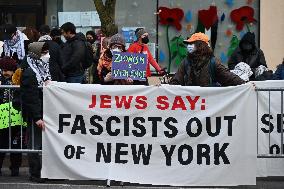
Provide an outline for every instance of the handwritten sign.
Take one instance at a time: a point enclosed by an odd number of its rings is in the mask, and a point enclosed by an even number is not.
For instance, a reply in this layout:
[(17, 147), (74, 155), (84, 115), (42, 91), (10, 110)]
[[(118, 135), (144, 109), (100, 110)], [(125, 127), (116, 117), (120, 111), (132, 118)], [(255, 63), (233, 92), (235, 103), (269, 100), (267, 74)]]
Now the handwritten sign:
[(125, 79), (130, 78), (134, 80), (144, 81), (146, 80), (146, 76), (147, 56), (144, 54), (125, 53), (115, 52), (113, 56), (112, 63), (112, 75), (114, 79)]

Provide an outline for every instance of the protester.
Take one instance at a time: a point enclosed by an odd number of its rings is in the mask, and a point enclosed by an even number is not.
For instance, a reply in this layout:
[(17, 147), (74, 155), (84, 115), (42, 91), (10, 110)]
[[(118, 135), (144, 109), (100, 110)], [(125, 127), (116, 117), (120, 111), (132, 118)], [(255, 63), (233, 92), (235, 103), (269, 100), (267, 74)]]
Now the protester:
[[(10, 104), (13, 98), (13, 91), (9, 91), (9, 89), (0, 89), (0, 102), (1, 106), (7, 106), (8, 110), (7, 110), (9, 118), (11, 118), (13, 114), (14, 122), (9, 122), (8, 120), (1, 116), (0, 129), (0, 149), (9, 149), (9, 124), (11, 127), (11, 149), (20, 149), (21, 145), (21, 130), (20, 126), (21, 124), (19, 120), (22, 120), (20, 112), (15, 111)], [(4, 57), (0, 59), (0, 66), (1, 72), (0, 85), (12, 85), (12, 77), (14, 73), (17, 68), (17, 64), (16, 61), (9, 57)], [(10, 160), (11, 164), (10, 168), (11, 172), (11, 176), (19, 176), (19, 168), (22, 162), (22, 153), (10, 153)], [(1, 169), (3, 164), (3, 161), (5, 157), (5, 153), (0, 153), (0, 175), (2, 175)], [(1, 115), (5, 114), (1, 111)], [(3, 108), (2, 111), (6, 111)]]
[(54, 42), (55, 41), (60, 47), (63, 47), (63, 42), (61, 38), (61, 30), (58, 28), (53, 28), (50, 33), (50, 36)]
[(277, 67), (277, 69), (273, 75), (273, 80), (284, 80), (284, 57), (281, 65), (280, 63)]
[(40, 36), (39, 32), (34, 28), (30, 27), (25, 27), (27, 28), (23, 30), (23, 32), (27, 37), (29, 39), (29, 43), (35, 42), (39, 40)]
[(247, 32), (240, 41), (239, 46), (233, 53), (230, 58), (228, 62), (228, 66), (230, 70), (233, 70), (238, 63), (243, 62), (244, 62), (250, 66), (253, 72), (253, 74), (250, 78), (250, 80), (255, 80), (256, 77), (255, 74), (256, 69), (261, 65), (267, 67), (264, 55), (262, 50), (256, 47), (255, 37), (255, 33)]
[(47, 25), (42, 25), (39, 29), (39, 31), (40, 37), (38, 41), (49, 41), (53, 39), (50, 37), (50, 27)]
[(84, 74), (85, 70), (82, 66), (86, 60), (85, 59), (86, 47), (84, 41), (85, 41), (84, 36), (76, 34), (76, 28), (73, 23), (67, 22), (61, 26), (62, 33), (67, 42), (64, 45), (62, 52), (62, 62), (63, 60), (62, 70), (66, 78), (65, 78), (67, 83), (83, 83), (84, 79)]
[[(158, 74), (163, 74), (164, 72), (160, 67), (153, 57), (147, 45), (149, 41), (149, 35), (146, 30), (142, 28), (138, 28), (135, 33), (137, 38), (137, 41), (129, 46), (128, 50), (126, 51), (133, 53), (142, 53), (147, 55), (147, 60), (146, 76), (147, 78), (151, 76), (151, 74), (150, 65), (151, 65), (160, 73)], [(145, 84), (148, 85), (148, 81), (147, 80)]]
[[(45, 128), (45, 125), (43, 121), (42, 102), (43, 94), (41, 89), (37, 88), (42, 86), (46, 83), (52, 79), (49, 72), (49, 65), (46, 61), (48, 53), (48, 47), (47, 43), (43, 42), (34, 42), (29, 45), (29, 52), (22, 65), (21, 64), (22, 72), (20, 89), (21, 93), (21, 98), (23, 102), (23, 115), (24, 119), (28, 124), (28, 129), (29, 140), (28, 145), (29, 149), (33, 149), (32, 142), (32, 133), (34, 133), (34, 150), (41, 150), (42, 132)], [(41, 178), (41, 164), (40, 157), (38, 153), (29, 153), (28, 155), (30, 170), (30, 180), (37, 182), (42, 182), (45, 180)]]
[(246, 83), (236, 75), (230, 72), (226, 67), (222, 65), (218, 59), (214, 57), (213, 52), (209, 45), (209, 40), (208, 36), (202, 33), (194, 33), (189, 39), (184, 41), (185, 44), (187, 44), (188, 55), (186, 59), (182, 62), (178, 70), (169, 84), (175, 85), (190, 86), (203, 86), (201, 87), (217, 86), (221, 85), (222, 86), (238, 85)]
[(11, 57), (19, 63), (24, 59), (26, 53), (25, 50), (25, 41), (29, 40), (28, 39), (27, 36), (17, 29), (14, 25), (8, 24), (4, 26), (4, 51), (2, 56), (7, 56)]
[(94, 31), (91, 30), (86, 32), (86, 38), (88, 42), (92, 45), (93, 53), (93, 65), (90, 67), (89, 72), (89, 82), (92, 83), (99, 84), (100, 82), (98, 75), (97, 68), (100, 56), (100, 45), (101, 44), (97, 43), (97, 37)]
[[(45, 60), (49, 62), (50, 75), (51, 73), (51, 79), (54, 81), (62, 82), (65, 81), (65, 78), (62, 72), (62, 62), (61, 55), (62, 51), (60, 46), (58, 45), (57, 41), (53, 41), (53, 39), (50, 35), (49, 37), (50, 31), (50, 30), (49, 26), (45, 25), (43, 25), (42, 27), (41, 25), (40, 32), (41, 36), (39, 39), (40, 42), (46, 42), (49, 48), (49, 54), (45, 55), (48, 57), (48, 55), (50, 56), (49, 60)], [(56, 40), (59, 38), (55, 38)]]
[(126, 52), (125, 45), (125, 39), (119, 34), (115, 34), (110, 38), (109, 45), (109, 49), (105, 50), (101, 57), (99, 61), (98, 68), (97, 66), (99, 76), (101, 80), (101, 84), (110, 85), (126, 85), (133, 84), (133, 80), (131, 79), (123, 80), (113, 79), (111, 71), (112, 63), (112, 57), (114, 52)]

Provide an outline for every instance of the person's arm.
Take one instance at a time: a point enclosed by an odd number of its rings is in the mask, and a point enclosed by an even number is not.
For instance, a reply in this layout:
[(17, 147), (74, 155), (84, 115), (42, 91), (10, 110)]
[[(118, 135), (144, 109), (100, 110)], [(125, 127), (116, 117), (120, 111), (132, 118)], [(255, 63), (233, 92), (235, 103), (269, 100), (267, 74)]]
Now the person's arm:
[(185, 61), (186, 63), (185, 59), (180, 65), (177, 72), (175, 74), (169, 83), (171, 85), (180, 85), (185, 86), (185, 80), (184, 82), (185, 72)]
[[(281, 66), (280, 64), (277, 68), (277, 69), (273, 75), (273, 80), (281, 80), (281, 73), (282, 69), (281, 71)], [(282, 66), (283, 68), (284, 70), (284, 66)]]
[(235, 67), (239, 62), (237, 60), (237, 51), (234, 51), (230, 58), (229, 58), (228, 62), (228, 66), (229, 70), (233, 70)]
[(146, 46), (145, 45), (146, 51), (147, 49), (149, 63), (159, 72), (161, 71), (161, 67), (159, 65), (153, 57), (148, 47)]
[(79, 64), (80, 64), (82, 60), (82, 57), (84, 57), (86, 48), (84, 42), (82, 41), (76, 40), (78, 41), (73, 42), (69, 48), (71, 48), (72, 53), (71, 53), (70, 57), (66, 57), (70, 55), (68, 54), (64, 53), (63, 58), (64, 63), (62, 69), (64, 73), (67, 73), (75, 67), (76, 68), (78, 63)]
[(259, 62), (260, 60), (259, 65), (263, 65), (263, 66), (267, 67), (267, 66), (264, 54), (262, 50), (260, 48), (259, 51)]
[(21, 86), (21, 91), (23, 103), (25, 105), (25, 109), (29, 111), (30, 112), (34, 122), (36, 122), (42, 119), (42, 106), (41, 101), (39, 95), (38, 83), (35, 75), (31, 69), (28, 69), (23, 72)]
[(240, 77), (229, 71), (229, 69), (224, 66), (217, 58), (216, 60), (216, 65), (215, 63), (216, 73), (216, 78), (217, 82), (221, 84), (223, 86), (233, 86), (240, 85), (245, 83), (245, 81), (240, 78)]

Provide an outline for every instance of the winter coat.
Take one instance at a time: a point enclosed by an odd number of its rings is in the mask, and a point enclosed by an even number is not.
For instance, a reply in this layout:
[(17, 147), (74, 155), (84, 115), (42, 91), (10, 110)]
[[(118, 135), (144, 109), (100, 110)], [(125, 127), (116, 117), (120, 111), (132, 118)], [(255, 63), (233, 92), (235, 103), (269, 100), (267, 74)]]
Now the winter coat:
[(158, 71), (162, 70), (161, 69), (159, 65), (153, 57), (147, 45), (145, 44), (141, 44), (137, 42), (136, 42), (132, 44), (131, 44), (127, 51), (133, 53), (142, 53), (147, 55), (147, 61), (148, 59), (147, 63), (146, 72), (146, 77), (150, 77), (151, 75), (150, 64)]
[(26, 57), (23, 61), (21, 66), (22, 70), (22, 74), (20, 88), (20, 92), (21, 96), (22, 104), (23, 117), (25, 121), (29, 121), (32, 120), (36, 122), (37, 121), (41, 119), (42, 119), (43, 113), (42, 109), (43, 105), (42, 106), (43, 100), (42, 102), (43, 96), (42, 89), (38, 89), (38, 82), (36, 76), (36, 75), (33, 71), (29, 66), (27, 62), (27, 61)]
[[(228, 62), (228, 66), (230, 70), (233, 70), (238, 63), (243, 62), (247, 63), (251, 68), (254, 73), (254, 70), (261, 65), (267, 67), (267, 66), (263, 51), (260, 49), (256, 47), (255, 39), (255, 35), (252, 33), (248, 32), (248, 33), (244, 35), (244, 36), (241, 40), (239, 46), (233, 53), (230, 58)], [(248, 42), (253, 46), (253, 50), (249, 53), (244, 52), (244, 51), (241, 47), (243, 42)]]
[(85, 39), (81, 34), (76, 34), (76, 36), (68, 40), (67, 41), (64, 45), (62, 51), (62, 62), (63, 60), (62, 70), (64, 74), (66, 77), (70, 77), (79, 76), (84, 74), (84, 70), (82, 66), (82, 65), (85, 60), (85, 54), (86, 48), (84, 43)]
[(280, 64), (277, 68), (277, 69), (273, 75), (273, 80), (284, 80), (284, 64)]
[(53, 81), (56, 81), (61, 82), (65, 81), (64, 75), (63, 75), (62, 71), (62, 67), (63, 61), (62, 63), (61, 55), (62, 51), (60, 46), (54, 41), (46, 41), (49, 47), (49, 55), (50, 53), (49, 65), (50, 73)]
[[(181, 64), (178, 70), (171, 81), (170, 80), (170, 84), (174, 85), (191, 86), (196, 86), (207, 87), (211, 86), (211, 85), (210, 81), (214, 78), (210, 75), (210, 60), (204, 60), (208, 62), (206, 62), (203, 67), (202, 67), (198, 70), (188, 63), (188, 60), (184, 60)], [(219, 60), (215, 58), (215, 82), (217, 82), (223, 86), (230, 86), (239, 85), (245, 83), (245, 81), (240, 78), (236, 75), (230, 72), (225, 66), (221, 64)], [(187, 67), (185, 66), (191, 66), (189, 67), (185, 68)], [(190, 72), (186, 74), (185, 72)], [(200, 74), (195, 74), (193, 73), (198, 73)]]

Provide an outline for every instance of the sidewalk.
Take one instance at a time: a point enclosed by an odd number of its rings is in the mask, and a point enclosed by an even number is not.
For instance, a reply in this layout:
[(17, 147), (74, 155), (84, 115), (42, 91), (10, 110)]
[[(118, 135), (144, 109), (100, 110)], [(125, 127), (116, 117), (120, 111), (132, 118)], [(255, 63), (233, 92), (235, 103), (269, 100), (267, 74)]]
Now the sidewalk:
[[(2, 169), (3, 176), (0, 177), (0, 189), (89, 189), (93, 189), (100, 188), (98, 189), (106, 188), (106, 181), (69, 181), (63, 180), (59, 181), (52, 180), (54, 181), (48, 181), (42, 184), (33, 183), (28, 180), (28, 167), (24, 167), (20, 169), (20, 177), (10, 177), (10, 171), (7, 167)], [(248, 186), (230, 187), (236, 189), (284, 189), (284, 177), (274, 177), (272, 178), (257, 178), (257, 186)], [(172, 189), (189, 188), (193, 187), (169, 187), (145, 185), (132, 184), (128, 183), (124, 183), (124, 186), (122, 187), (119, 182), (112, 182), (110, 188), (121, 189), (144, 189), (148, 188), (155, 189), (161, 189), (168, 188)], [(200, 189), (205, 187), (195, 187)], [(224, 189), (228, 187), (220, 187)]]

